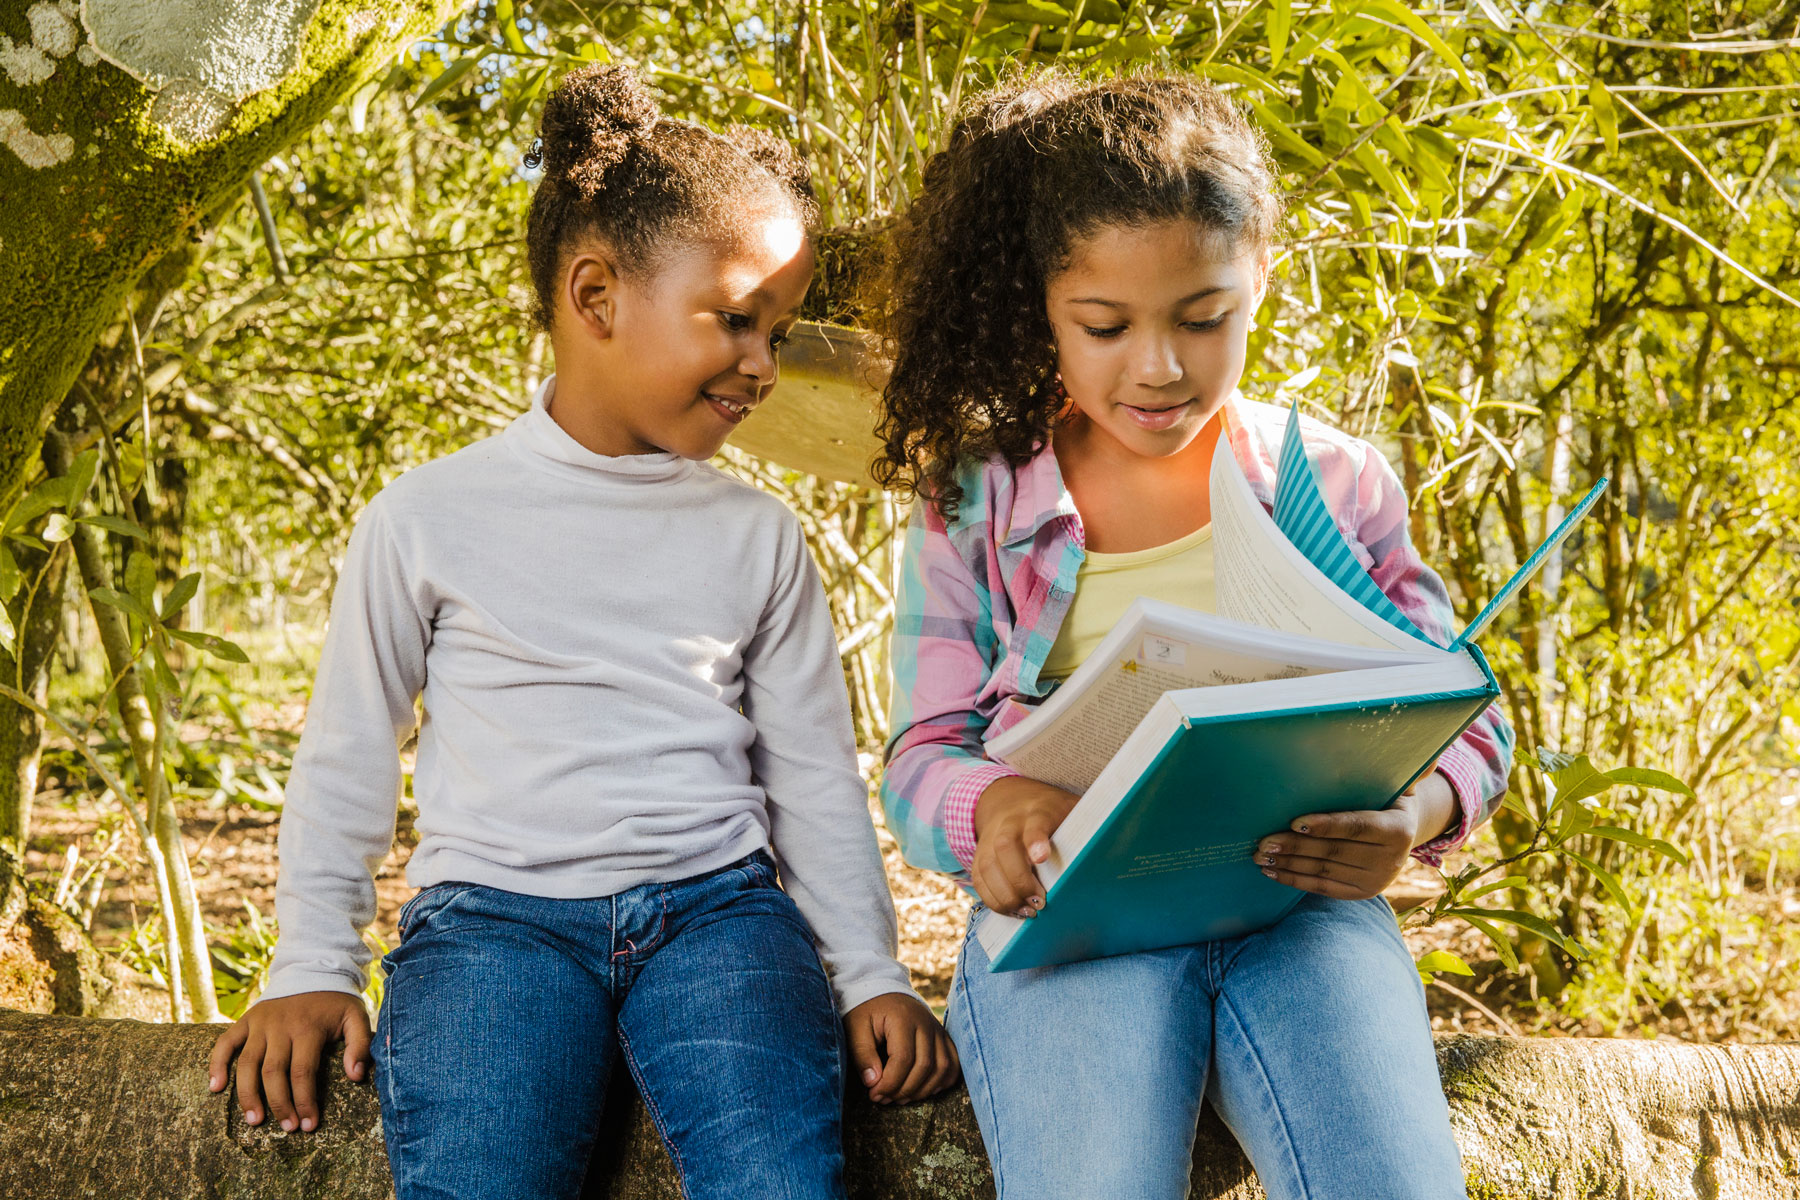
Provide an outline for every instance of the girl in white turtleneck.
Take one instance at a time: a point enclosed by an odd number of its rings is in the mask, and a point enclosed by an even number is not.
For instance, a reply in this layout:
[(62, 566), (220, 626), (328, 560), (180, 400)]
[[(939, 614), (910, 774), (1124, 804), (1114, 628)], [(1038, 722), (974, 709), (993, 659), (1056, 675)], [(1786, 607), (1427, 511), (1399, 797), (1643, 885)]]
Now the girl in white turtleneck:
[(540, 319), (551, 333), (558, 370), (505, 433), (406, 474), (370, 504), (352, 537), (280, 829), (279, 941), (263, 998), (217, 1042), (212, 1089), (224, 1090), (233, 1056), (245, 1119), (310, 1132), (320, 1120), (315, 1078), (327, 1044), (343, 1037), (345, 1070), (367, 1079), (372, 1035), (359, 996), (368, 955), (359, 936), (376, 911), (372, 874), (391, 845), (401, 773), (397, 750), (424, 702), (414, 786), (419, 838), (407, 878), (422, 889), (403, 911), (372, 1051), (398, 1196), (577, 1195), (614, 1062), (631, 1070), (691, 1195), (842, 1196), (840, 1037), (861, 1083), (883, 1103), (921, 1098), (954, 1082), (955, 1053), (895, 959), (895, 920), (855, 758), (845, 687), (824, 595), (792, 513), (704, 463), (773, 386), (777, 349), (811, 281), (814, 206), (803, 166), (774, 138), (662, 119), (644, 88), (623, 69), (591, 67), (569, 76), (547, 101), (528, 243)]

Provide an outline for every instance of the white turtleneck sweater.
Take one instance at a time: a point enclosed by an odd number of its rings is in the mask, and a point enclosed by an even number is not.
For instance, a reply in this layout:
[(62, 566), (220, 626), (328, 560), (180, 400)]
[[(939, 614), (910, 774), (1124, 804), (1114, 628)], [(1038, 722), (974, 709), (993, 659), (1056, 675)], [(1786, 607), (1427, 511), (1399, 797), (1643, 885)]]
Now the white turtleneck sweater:
[(896, 960), (896, 921), (857, 766), (846, 691), (825, 596), (795, 517), (780, 502), (709, 467), (668, 453), (610, 458), (584, 449), (549, 416), (553, 379), (504, 433), (407, 473), (372, 501), (354, 531), (333, 600), (329, 629), (279, 828), (278, 940), (264, 999), (317, 990), (359, 991), (369, 955), (359, 933), (375, 916), (373, 874), (391, 847), (402, 775), (397, 748), (415, 726), (415, 698), (424, 697), (414, 783), (419, 841), (406, 873), (413, 886), (462, 881), (551, 898), (597, 897), (707, 872), (772, 847), (786, 888), (810, 924), (843, 1012), (883, 992), (910, 992), (906, 970)]

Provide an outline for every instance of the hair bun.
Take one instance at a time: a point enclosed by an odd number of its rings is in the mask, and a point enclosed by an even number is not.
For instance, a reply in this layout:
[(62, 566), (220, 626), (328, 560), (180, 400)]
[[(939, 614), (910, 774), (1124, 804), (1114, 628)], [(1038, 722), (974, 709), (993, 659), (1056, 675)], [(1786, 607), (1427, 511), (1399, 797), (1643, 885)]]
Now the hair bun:
[(624, 161), (634, 141), (650, 134), (661, 114), (656, 100), (634, 72), (624, 66), (595, 64), (577, 69), (563, 78), (546, 100), (537, 151), (542, 160), (547, 179), (567, 183), (589, 200), (600, 191), (607, 173)]

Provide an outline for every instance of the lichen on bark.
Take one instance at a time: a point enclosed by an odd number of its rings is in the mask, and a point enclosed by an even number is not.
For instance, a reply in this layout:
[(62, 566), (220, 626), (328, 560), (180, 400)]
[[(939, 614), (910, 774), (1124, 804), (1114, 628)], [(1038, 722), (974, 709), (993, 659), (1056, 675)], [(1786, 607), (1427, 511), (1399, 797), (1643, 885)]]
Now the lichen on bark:
[[(0, 112), (17, 112), (36, 137), (69, 139), (67, 160), (36, 168), (5, 147), (0, 152), (0, 508), (17, 495), (51, 418), (106, 325), (119, 317), (132, 287), (145, 270), (219, 204), (243, 187), (252, 169), (295, 140), (403, 45), (435, 29), (460, 6), (452, 0), (319, 0), (292, 67), (269, 87), (239, 99), (217, 132), (191, 143), (173, 136), (152, 118), (159, 93), (113, 64), (79, 52), (56, 59), (49, 78), (24, 86), (0, 72)], [(0, 1), (0, 35), (22, 45), (33, 36), (29, 6), (14, 0)], [(181, 0), (132, 0), (139, 9), (180, 4)]]

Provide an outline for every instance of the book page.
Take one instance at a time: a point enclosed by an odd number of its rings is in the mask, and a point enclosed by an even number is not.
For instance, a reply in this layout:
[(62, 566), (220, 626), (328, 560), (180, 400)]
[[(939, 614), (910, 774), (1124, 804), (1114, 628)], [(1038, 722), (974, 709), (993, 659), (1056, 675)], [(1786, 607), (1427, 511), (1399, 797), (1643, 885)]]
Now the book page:
[(1281, 656), (1261, 656), (1223, 647), (1184, 640), (1148, 631), (1138, 639), (1137, 654), (1111, 663), (1101, 675), (1084, 687), (1038, 735), (997, 757), (1030, 778), (1079, 794), (1085, 792), (1164, 692), (1310, 675), (1334, 668), (1296, 664)]
[(1373, 614), (1331, 582), (1292, 546), (1257, 500), (1233, 455), (1228, 452), (1214, 454), (1211, 487), (1215, 564), (1215, 595), (1220, 614), (1238, 621), (1356, 646), (1409, 649), (1437, 649), (1408, 635)]

